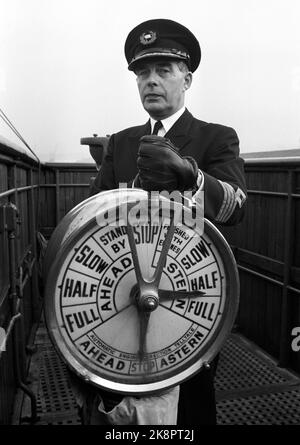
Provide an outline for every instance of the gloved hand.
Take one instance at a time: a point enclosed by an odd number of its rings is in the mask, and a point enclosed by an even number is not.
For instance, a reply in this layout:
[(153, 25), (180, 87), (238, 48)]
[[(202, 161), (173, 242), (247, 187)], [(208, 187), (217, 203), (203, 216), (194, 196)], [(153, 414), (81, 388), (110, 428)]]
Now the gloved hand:
[(165, 190), (170, 191), (177, 190), (182, 191), (192, 189), (196, 185), (198, 172), (198, 167), (196, 161), (191, 157), (182, 157), (177, 148), (173, 145), (169, 139), (154, 135), (144, 136), (140, 139), (140, 144), (138, 153), (137, 164), (139, 173), (138, 180), (142, 188), (147, 191), (160, 191)]

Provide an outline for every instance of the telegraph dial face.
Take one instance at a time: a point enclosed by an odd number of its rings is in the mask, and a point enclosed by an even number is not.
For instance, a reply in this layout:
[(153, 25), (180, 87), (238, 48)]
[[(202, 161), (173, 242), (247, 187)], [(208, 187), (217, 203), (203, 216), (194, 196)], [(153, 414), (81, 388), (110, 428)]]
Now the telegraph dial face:
[[(115, 215), (99, 226), (99, 214), (72, 234), (62, 247), (48, 277), (46, 289), (46, 318), (51, 337), (63, 359), (78, 375), (100, 387), (113, 391), (138, 394), (152, 393), (177, 384), (193, 375), (204, 365), (208, 364), (220, 348), (232, 326), (237, 309), (239, 288), (235, 262), (226, 241), (213, 225), (205, 220), (204, 233), (192, 221), (192, 213), (188, 212), (184, 222), (176, 223), (173, 210), (167, 215), (162, 212), (154, 218), (141, 219), (137, 225), (128, 221), (128, 206), (125, 213), (118, 207)], [(101, 217), (107, 209), (103, 208), (100, 212)], [(135, 200), (131, 198), (130, 209)]]

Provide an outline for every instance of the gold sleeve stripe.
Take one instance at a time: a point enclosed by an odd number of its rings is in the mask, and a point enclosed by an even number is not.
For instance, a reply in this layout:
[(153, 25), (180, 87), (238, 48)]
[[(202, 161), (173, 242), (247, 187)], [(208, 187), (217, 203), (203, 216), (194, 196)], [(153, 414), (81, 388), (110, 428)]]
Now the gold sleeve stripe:
[(237, 203), (236, 198), (235, 191), (233, 187), (229, 184), (225, 182), (218, 180), (221, 185), (223, 189), (224, 193), (223, 201), (220, 209), (215, 221), (220, 223), (225, 222), (230, 218), (234, 211)]

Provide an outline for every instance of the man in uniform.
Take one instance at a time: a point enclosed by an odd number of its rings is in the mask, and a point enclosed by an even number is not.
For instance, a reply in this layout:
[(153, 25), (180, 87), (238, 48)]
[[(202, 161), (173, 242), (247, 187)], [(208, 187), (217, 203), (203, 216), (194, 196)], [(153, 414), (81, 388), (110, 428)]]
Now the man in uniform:
[[(200, 46), (196, 38), (187, 28), (176, 22), (164, 19), (156, 19), (141, 23), (130, 32), (125, 43), (125, 53), (129, 70), (135, 73), (141, 101), (150, 118), (146, 124), (126, 129), (111, 136), (106, 156), (93, 185), (93, 193), (118, 188), (120, 183), (127, 183), (129, 187), (139, 187), (149, 191), (176, 190), (192, 192), (196, 202), (204, 194), (204, 216), (215, 223), (230, 225), (238, 223), (243, 216), (246, 198), (246, 188), (242, 160), (239, 156), (239, 140), (234, 129), (221, 125), (197, 120), (185, 107), (185, 92), (191, 87), (193, 74), (199, 65), (201, 57)], [(214, 375), (214, 363), (210, 369), (205, 369), (180, 386), (177, 424), (182, 426), (191, 425), (207, 425), (216, 423), (216, 411), (213, 381)]]

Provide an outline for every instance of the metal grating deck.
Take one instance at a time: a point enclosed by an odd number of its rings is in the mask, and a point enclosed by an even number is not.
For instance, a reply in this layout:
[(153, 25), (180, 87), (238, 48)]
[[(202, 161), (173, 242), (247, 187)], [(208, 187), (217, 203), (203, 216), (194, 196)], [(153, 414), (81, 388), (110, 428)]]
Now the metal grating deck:
[(218, 410), (218, 424), (227, 425), (300, 425), (300, 389), (298, 385), (298, 389), (283, 392), (263, 394), (259, 396), (252, 396), (245, 398), (241, 398), (219, 401), (217, 406)]
[(218, 367), (216, 379), (217, 401), (217, 422), (221, 425), (300, 425), (300, 377), (284, 368), (279, 368), (273, 360), (253, 344), (237, 334), (232, 334), (227, 341), (222, 351)]
[[(32, 358), (28, 377), (29, 381), (28, 385), (32, 390), (36, 396), (37, 402), (37, 414), (38, 418), (34, 425), (80, 425), (81, 423), (77, 410), (76, 402), (69, 384), (66, 367), (56, 353), (49, 339), (43, 320), (42, 320), (36, 336), (35, 343), (37, 351)], [(13, 424), (29, 424), (28, 420), (31, 413), (30, 403), (28, 397), (24, 396), (20, 404), (20, 409), (16, 409), (14, 414)]]
[[(275, 361), (254, 345), (238, 334), (231, 334), (221, 352), (216, 378), (217, 410), (217, 420), (219, 425), (291, 425), (300, 424), (300, 377), (282, 368), (277, 367)], [(29, 374), (30, 381), (29, 386), (36, 395), (38, 420), (34, 423), (38, 425), (80, 425), (80, 419), (78, 415), (75, 400), (71, 388), (68, 383), (66, 368), (57, 355), (49, 339), (43, 320), (36, 335), (37, 351), (32, 358)], [(14, 410), (13, 424), (26, 424), (30, 415), (30, 404), (28, 398), (20, 394), (18, 407)]]

